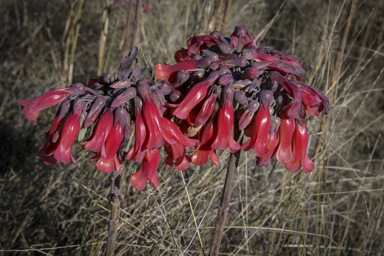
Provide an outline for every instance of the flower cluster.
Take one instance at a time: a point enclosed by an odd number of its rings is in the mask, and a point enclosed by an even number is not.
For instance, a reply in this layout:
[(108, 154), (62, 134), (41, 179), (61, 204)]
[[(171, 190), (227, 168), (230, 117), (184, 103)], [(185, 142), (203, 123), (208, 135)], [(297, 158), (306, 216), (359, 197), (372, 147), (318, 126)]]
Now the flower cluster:
[[(325, 115), (329, 109), (328, 98), (320, 91), (302, 83), (301, 79), (305, 72), (295, 57), (266, 46), (262, 42), (257, 46), (245, 27), (238, 26), (229, 38), (225, 38), (216, 30), (209, 35), (197, 36), (188, 39), (187, 44), (188, 48), (177, 51), (175, 55), (176, 65), (156, 65), (155, 70), (158, 79), (167, 79), (175, 90), (168, 99), (172, 101), (172, 94), (182, 95), (171, 106), (171, 113), (180, 121), (184, 134), (198, 138), (200, 145), (190, 158), (195, 165), (204, 165), (209, 157), (215, 165), (219, 166), (219, 160), (215, 151), (229, 148), (230, 152), (254, 150), (257, 157), (257, 166), (265, 166), (274, 155), (288, 170), (296, 172), (303, 168), (305, 172), (310, 172), (314, 169), (314, 165), (307, 155), (308, 135), (305, 123), (306, 111), (313, 116), (318, 116), (322, 111)], [(251, 138), (241, 146), (232, 136), (235, 124), (239, 130), (244, 130), (244, 135)]]
[[(220, 162), (216, 151), (229, 148), (230, 152), (254, 150), (257, 157), (257, 166), (263, 166), (274, 156), (290, 170), (310, 172), (315, 167), (307, 155), (308, 136), (305, 124), (306, 111), (313, 116), (328, 112), (329, 106), (327, 97), (318, 90), (301, 83), (301, 77), (306, 73), (294, 57), (267, 47), (262, 44), (256, 45), (245, 27), (237, 27), (230, 38), (224, 38), (217, 30), (208, 35), (193, 37), (187, 40), (188, 49), (181, 49), (175, 55), (176, 65), (155, 65), (156, 77), (162, 81), (157, 83), (151, 78), (141, 78), (140, 70), (131, 67), (137, 56), (137, 47), (133, 48), (129, 56), (124, 59), (116, 76), (106, 72), (96, 79), (91, 79), (87, 85), (75, 84), (66, 89), (56, 89), (32, 100), (18, 100), (26, 117), (35, 124), (41, 110), (55, 105), (60, 104), (50, 129), (45, 136), (46, 142), (37, 155), (47, 164), (76, 162), (71, 153), (71, 148), (77, 138), (81, 142), (88, 133), (89, 139), (78, 144), (94, 154), (91, 159), (100, 171), (107, 173), (121, 170), (125, 161), (136, 161), (142, 164), (140, 170), (131, 176), (130, 181), (137, 189), (144, 189), (148, 179), (155, 189), (158, 185), (157, 171), (160, 160), (160, 151), (162, 147), (166, 153), (165, 166), (169, 168), (173, 166), (180, 171), (188, 168), (191, 162), (197, 165), (205, 165), (210, 158), (215, 165), (219, 166)], [(233, 137), (233, 129), (244, 130), (244, 134), (251, 138), (241, 146)], [(129, 149), (131, 135), (134, 139), (134, 145)], [(132, 121), (134, 126), (134, 134), (130, 132)]]

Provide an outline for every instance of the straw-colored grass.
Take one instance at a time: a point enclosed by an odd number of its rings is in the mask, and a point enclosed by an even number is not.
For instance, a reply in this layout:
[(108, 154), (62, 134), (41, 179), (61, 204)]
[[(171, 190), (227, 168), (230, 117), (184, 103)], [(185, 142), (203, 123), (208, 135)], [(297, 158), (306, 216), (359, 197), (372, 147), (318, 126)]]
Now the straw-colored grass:
[[(296, 56), (307, 71), (303, 81), (326, 92), (332, 99), (332, 109), (328, 116), (308, 119), (310, 138), (309, 155), (317, 165), (311, 174), (286, 172), (283, 165), (274, 160), (264, 168), (256, 168), (253, 153), (242, 153), (223, 238), (220, 255), (384, 255), (384, 141), (382, 137), (384, 117), (384, 57), (383, 20), (384, 2), (378, 0), (358, 1), (291, 1), (244, 0), (231, 2), (225, 18), (227, 1), (191, 1), (147, 0), (151, 13), (141, 12), (136, 41), (139, 48), (138, 66), (147, 77), (156, 63), (174, 63), (173, 54), (190, 37), (223, 28), (222, 21), (226, 20), (226, 37), (230, 34), (236, 25), (246, 26), (250, 34), (274, 48)], [(0, 255), (104, 255), (109, 211), (107, 206), (111, 177), (98, 171), (86, 152), (74, 147), (79, 166), (59, 164), (48, 166), (35, 157), (55, 112), (55, 108), (41, 112), (37, 127), (26, 120), (15, 100), (34, 98), (52, 89), (67, 86), (69, 81), (86, 83), (88, 79), (96, 76), (99, 67), (105, 71), (116, 72), (120, 62), (130, 46), (136, 9), (128, 16), (131, 1), (122, 1), (118, 7), (109, 11), (104, 8), (114, 1), (87, 1), (79, 0), (55, 1), (3, 0), (0, 8)], [(160, 183), (157, 192), (150, 186), (140, 192), (129, 184), (129, 177), (140, 167), (134, 162), (127, 163), (122, 172), (122, 193), (124, 197), (117, 241), (116, 255), (202, 255), (207, 254), (222, 190), (229, 153), (225, 150), (221, 155), (221, 167), (193, 166), (182, 172), (164, 167), (164, 157), (158, 171)], [(351, 12), (351, 2), (356, 3)]]

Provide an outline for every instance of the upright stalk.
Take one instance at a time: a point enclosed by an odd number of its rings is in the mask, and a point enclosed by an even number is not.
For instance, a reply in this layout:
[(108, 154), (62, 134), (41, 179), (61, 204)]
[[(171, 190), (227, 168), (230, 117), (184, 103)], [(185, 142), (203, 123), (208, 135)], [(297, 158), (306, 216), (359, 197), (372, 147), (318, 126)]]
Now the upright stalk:
[(121, 180), (120, 172), (116, 172), (115, 169), (112, 174), (111, 193), (110, 203), (111, 205), (111, 211), (109, 224), (108, 229), (108, 235), (106, 252), (105, 256), (110, 256), (114, 255), (115, 246), (117, 234), (119, 220), (120, 206), (120, 202), (119, 198), (120, 192), (120, 178)]
[[(212, 238), (210, 251), (209, 256), (216, 256), (218, 255), (222, 238), (225, 224), (227, 218), (231, 196), (236, 175), (236, 171), (238, 166), (241, 150), (230, 154), (228, 165), (226, 178), (223, 191), (220, 205), (218, 211), (214, 233)], [(237, 125), (233, 125), (235, 126), (234, 140), (239, 140), (241, 132), (237, 129)]]

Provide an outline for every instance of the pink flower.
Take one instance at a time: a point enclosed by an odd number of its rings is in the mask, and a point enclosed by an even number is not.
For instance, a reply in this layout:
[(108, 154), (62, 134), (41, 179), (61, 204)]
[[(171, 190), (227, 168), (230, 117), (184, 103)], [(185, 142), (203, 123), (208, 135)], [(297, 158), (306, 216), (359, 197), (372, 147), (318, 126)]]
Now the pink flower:
[(158, 182), (157, 171), (160, 160), (160, 154), (158, 149), (157, 148), (155, 149), (149, 150), (145, 152), (145, 156), (142, 162), (142, 166), (140, 170), (131, 176), (130, 181), (133, 186), (140, 190), (142, 190), (146, 187), (147, 179), (149, 180), (152, 186), (153, 186), (156, 190), (158, 186)]
[(307, 130), (305, 124), (301, 125), (300, 122), (297, 122), (295, 131), (294, 131), (292, 144), (293, 152), (293, 159), (285, 165), (286, 169), (295, 172), (299, 171), (303, 166), (303, 168), (305, 173), (308, 173), (314, 170), (314, 164), (308, 157), (306, 151), (307, 151), (308, 141), (308, 135)]
[(71, 87), (66, 89), (56, 89), (46, 93), (39, 97), (35, 99), (31, 100), (19, 100), (17, 101), (20, 106), (22, 106), (23, 111), (28, 120), (33, 122), (33, 125), (36, 125), (36, 121), (38, 117), (41, 110), (51, 107), (64, 101), (68, 97), (73, 94), (85, 94), (85, 88), (83, 84), (76, 84)]
[(191, 157), (191, 161), (195, 164), (200, 166), (206, 164), (208, 160), (208, 157), (210, 157), (212, 162), (217, 166), (221, 165), (220, 164), (219, 158), (216, 153), (216, 149), (212, 149), (212, 144), (217, 136), (218, 132), (218, 128), (216, 124), (217, 122), (217, 117), (215, 117), (218, 110), (218, 104), (216, 103), (215, 109), (210, 119), (199, 132), (199, 139), (201, 143), (200, 147), (194, 153)]
[(83, 100), (78, 99), (74, 104), (74, 109), (70, 116), (66, 119), (59, 137), (58, 145), (53, 154), (54, 158), (59, 161), (65, 163), (69, 163), (71, 160), (74, 164), (78, 164), (77, 163), (72, 155), (70, 151), (73, 144), (78, 134), (80, 127), (80, 123), (81, 115), (84, 110), (85, 105)]
[(301, 113), (302, 103), (301, 93), (300, 92), (298, 86), (290, 81), (287, 81), (285, 77), (283, 77), (280, 73), (276, 72), (271, 72), (270, 78), (273, 80), (277, 81), (285, 90), (288, 95), (294, 100), (293, 103), (288, 104), (283, 107), (284, 112), (288, 117), (293, 118), (304, 117), (301, 115), (305, 114), (306, 113)]
[(273, 95), (271, 91), (263, 90), (260, 94), (261, 101), (262, 103), (257, 113), (254, 125), (253, 133), (251, 139), (246, 142), (242, 145), (241, 150), (246, 151), (251, 150), (249, 149), (254, 148), (255, 154), (260, 157), (268, 153), (269, 150), (267, 146), (267, 142), (270, 128), (271, 124), (271, 118), (269, 108), (273, 101)]
[(272, 157), (275, 150), (275, 148), (278, 142), (276, 133), (276, 129), (271, 128), (270, 131), (267, 141), (267, 147), (269, 150), (266, 154), (260, 157), (257, 157), (257, 162), (256, 162), (258, 167), (264, 166), (269, 162)]
[(177, 170), (183, 170), (189, 167), (190, 159), (186, 155), (186, 148), (193, 148), (197, 146), (199, 142), (198, 140), (192, 139), (185, 137), (178, 127), (177, 127), (175, 123), (164, 117), (162, 119), (162, 126), (163, 136), (166, 141), (167, 146), (165, 146), (165, 150), (168, 155), (165, 161), (166, 167), (170, 169), (174, 164)]
[[(161, 80), (162, 79), (172, 80), (176, 78), (176, 73), (180, 70), (187, 70), (194, 69), (196, 64), (198, 63), (197, 61), (193, 60), (187, 60), (189, 61), (185, 61), (177, 63), (173, 65), (168, 65), (164, 64), (164, 65), (159, 64), (155, 65), (155, 74), (157, 78)], [(170, 79), (171, 75), (172, 76), (174, 77)]]
[(321, 91), (317, 89), (304, 84), (300, 82), (292, 82), (297, 85), (301, 93), (301, 95), (302, 101), (306, 109), (312, 117), (313, 116), (318, 116), (322, 112), (325, 114), (327, 114), (329, 110), (329, 101), (327, 97)]
[(146, 143), (147, 135), (147, 131), (144, 122), (142, 118), (142, 102), (140, 98), (139, 97), (135, 97), (136, 114), (135, 127), (135, 143), (133, 148), (128, 152), (127, 157), (127, 161), (131, 161), (135, 159), (139, 163), (141, 162), (144, 156), (144, 150), (145, 152), (144, 144)]
[(281, 123), (278, 132), (279, 143), (277, 147), (277, 152), (276, 157), (278, 161), (285, 164), (291, 161), (293, 157), (292, 152), (292, 138), (295, 127), (295, 121), (291, 118), (289, 118), (283, 115), (282, 117), (281, 115)]
[(208, 120), (212, 113), (214, 109), (217, 97), (220, 91), (220, 89), (219, 87), (215, 87), (215, 88), (209, 96), (207, 97), (206, 98), (202, 106), (201, 107), (199, 112), (194, 121), (194, 126), (197, 127), (201, 126), (202, 125)]
[(231, 153), (237, 152), (240, 148), (240, 145), (233, 139), (232, 132), (233, 125), (234, 119), (234, 112), (232, 103), (234, 95), (234, 90), (231, 86), (226, 86), (223, 90), (223, 103), (219, 110), (218, 115), (218, 131), (217, 136), (215, 140), (212, 145), (212, 149), (219, 149), (224, 150), (229, 147)]
[(82, 146), (85, 146), (85, 149), (88, 150), (92, 151), (96, 153), (101, 151), (105, 152), (105, 143), (112, 129), (113, 123), (113, 109), (109, 108), (105, 110), (105, 111), (101, 116), (98, 121), (93, 131), (91, 138), (88, 142), (84, 142), (78, 143)]
[(156, 105), (151, 98), (151, 95), (149, 87), (147, 84), (143, 83), (137, 87), (138, 92), (143, 102), (142, 108), (143, 108), (142, 114), (145, 125), (148, 132), (147, 136), (148, 140), (146, 142), (145, 148), (150, 149), (158, 148), (164, 145), (164, 141), (162, 136), (161, 125), (161, 119), (159, 115), (159, 111)]
[[(124, 108), (120, 108), (115, 110), (114, 119), (114, 124), (112, 129), (108, 136), (107, 141), (106, 139), (104, 150), (101, 151), (101, 157), (98, 161), (96, 167), (101, 171), (107, 173), (111, 173), (114, 169), (119, 172), (121, 168), (117, 158), (117, 152), (119, 148), (123, 138), (123, 132), (126, 121), (126, 117), (128, 114)], [(114, 165), (117, 160), (117, 166)]]
[(209, 87), (213, 85), (213, 84), (220, 75), (219, 71), (214, 71), (210, 73), (210, 74), (205, 80), (193, 86), (186, 96), (173, 113), (173, 115), (174, 115), (180, 119), (186, 119), (188, 116), (190, 112), (198, 103), (204, 99), (208, 91)]
[(253, 43), (253, 37), (249, 34), (247, 29), (243, 26), (236, 26), (235, 30), (234, 31), (230, 37), (230, 39), (232, 42), (235, 48), (238, 48), (239, 40), (240, 38), (240, 42), (245, 46)]

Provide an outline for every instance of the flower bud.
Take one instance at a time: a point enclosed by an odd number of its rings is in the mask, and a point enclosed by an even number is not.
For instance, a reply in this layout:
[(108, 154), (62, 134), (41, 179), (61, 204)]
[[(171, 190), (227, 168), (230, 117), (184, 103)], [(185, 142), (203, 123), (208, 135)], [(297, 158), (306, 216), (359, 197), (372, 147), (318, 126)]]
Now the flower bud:
[(248, 100), (244, 92), (242, 91), (236, 91), (235, 94), (235, 98), (243, 107), (247, 107), (248, 105)]
[(136, 93), (136, 89), (134, 87), (130, 87), (126, 89), (113, 100), (111, 105), (110, 107), (114, 108), (122, 105), (126, 103), (135, 97), (137, 92)]
[(214, 52), (207, 49), (202, 50), (203, 53), (209, 57), (212, 58), (213, 61), (218, 61), (219, 59), (219, 58), (218, 54)]
[(122, 79), (124, 80), (119, 80), (110, 85), (110, 88), (116, 89), (119, 88), (126, 88), (131, 86), (131, 80), (127, 79)]
[(163, 81), (160, 81), (159, 85), (159, 89), (163, 91), (164, 95), (169, 95), (172, 91), (173, 93), (174, 89), (172, 85), (166, 80), (161, 80)]
[(234, 80), (231, 74), (225, 74), (221, 76), (218, 81), (218, 84), (221, 85), (225, 86), (231, 83), (233, 83), (233, 79)]

